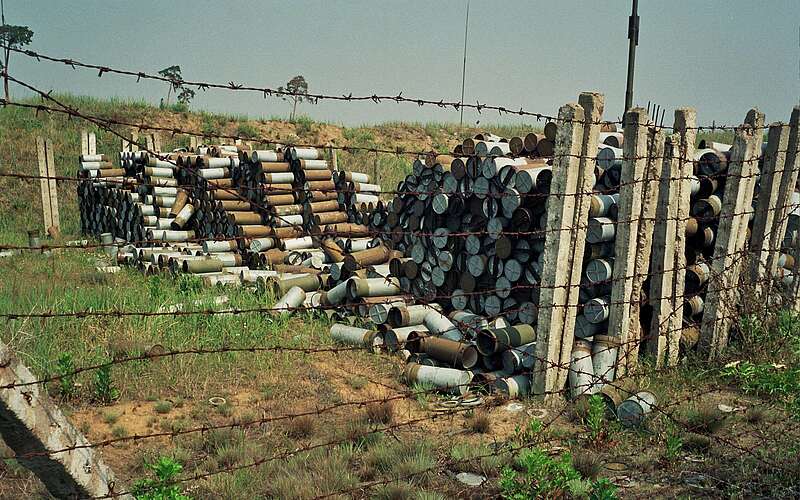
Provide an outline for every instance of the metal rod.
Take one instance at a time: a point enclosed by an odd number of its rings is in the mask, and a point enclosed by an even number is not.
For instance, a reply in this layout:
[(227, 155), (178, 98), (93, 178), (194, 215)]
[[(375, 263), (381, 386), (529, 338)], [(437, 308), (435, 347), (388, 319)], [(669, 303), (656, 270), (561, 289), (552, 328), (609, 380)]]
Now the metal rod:
[(638, 0), (632, 0), (632, 12), (629, 18), (628, 36), (629, 42), (629, 48), (627, 72), (627, 78), (625, 100), (625, 112), (632, 108), (633, 100), (633, 85), (636, 47), (638, 44), (639, 31)]
[(467, 47), (468, 26), (469, 18), (469, 11), (470, 1), (468, 0), (467, 5), (465, 27), (464, 49), (462, 71), (462, 84), (460, 106), (460, 126), (463, 127), (463, 107), (465, 91), (465, 73), (466, 69)]

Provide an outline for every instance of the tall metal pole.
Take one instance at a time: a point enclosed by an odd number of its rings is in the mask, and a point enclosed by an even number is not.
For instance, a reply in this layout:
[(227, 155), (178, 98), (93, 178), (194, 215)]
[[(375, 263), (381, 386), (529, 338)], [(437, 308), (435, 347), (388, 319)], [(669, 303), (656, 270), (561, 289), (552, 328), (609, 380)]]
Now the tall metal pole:
[(462, 74), (462, 84), (460, 106), (460, 126), (464, 127), (463, 126), (463, 107), (465, 91), (465, 73), (466, 69), (467, 47), (468, 28), (469, 16), (469, 12), (470, 2), (471, 1), (467, 0), (466, 17), (465, 26), (464, 49), (463, 57)]
[(625, 99), (625, 113), (633, 106), (633, 86), (636, 46), (638, 45), (639, 29), (638, 0), (632, 0), (632, 12), (629, 18), (628, 36), (629, 42), (629, 48), (627, 72), (627, 79)]

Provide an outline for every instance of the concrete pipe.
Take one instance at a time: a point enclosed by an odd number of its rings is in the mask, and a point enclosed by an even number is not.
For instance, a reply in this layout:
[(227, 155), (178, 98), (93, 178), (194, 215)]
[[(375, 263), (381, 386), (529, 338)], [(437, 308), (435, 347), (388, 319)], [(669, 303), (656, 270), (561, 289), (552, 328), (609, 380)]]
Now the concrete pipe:
[(495, 389), (506, 394), (511, 398), (519, 398), (530, 394), (531, 386), (531, 376), (528, 374), (523, 374), (510, 377), (498, 378), (495, 382)]
[(266, 238), (257, 238), (250, 240), (249, 248), (251, 252), (262, 252), (268, 250), (277, 246), (277, 242), (275, 238), (268, 237)]
[[(401, 348), (405, 348), (415, 352), (419, 350), (418, 346), (414, 349), (410, 349), (410, 339), (418, 339), (430, 334), (427, 328), (423, 325), (414, 325), (412, 326), (391, 328), (386, 330), (383, 336), (385, 345), (388, 351), (394, 352)], [(410, 335), (416, 333), (419, 335)]]
[(446, 338), (431, 336), (426, 336), (420, 340), (420, 351), (437, 360), (458, 368), (471, 369), (477, 365), (479, 356), (477, 350), (474, 345), (451, 340)]
[(404, 303), (393, 306), (389, 311), (388, 316), (388, 323), (393, 327), (411, 326), (423, 324), (425, 316), (434, 308), (431, 306), (423, 304), (409, 305)]
[(314, 243), (311, 236), (304, 236), (306, 237), (285, 239), (281, 241), (281, 245), (285, 251), (290, 251), (304, 249), (309, 249), (314, 247)]
[(614, 382), (616, 369), (619, 344), (619, 338), (605, 335), (595, 335), (592, 344), (592, 360), (593, 370), (596, 380), (603, 384)]
[(617, 408), (617, 417), (623, 426), (631, 428), (640, 426), (656, 405), (656, 398), (651, 392), (641, 391), (621, 402)]
[(472, 379), (472, 374), (466, 371), (451, 368), (427, 366), (414, 363), (408, 363), (405, 369), (405, 377), (410, 383), (428, 384), (451, 393), (463, 395), (467, 393)]
[(338, 323), (336, 323), (331, 326), (330, 333), (332, 339), (341, 343), (361, 347), (371, 347), (372, 344), (375, 337), (375, 332), (365, 329)]
[(347, 297), (347, 289), (349, 280), (345, 280), (336, 285), (326, 292), (324, 294), (322, 298), (322, 303), (325, 305), (338, 305), (342, 303)]
[(223, 264), (221, 260), (216, 258), (201, 258), (203, 259), (191, 260), (183, 260), (181, 267), (182, 272), (196, 274), (214, 272), (221, 272), (223, 268)]
[(170, 227), (174, 230), (179, 230), (183, 228), (194, 213), (195, 209), (191, 203), (186, 203), (183, 207), (178, 213), (176, 217), (172, 221)]
[(453, 323), (453, 322), (437, 310), (430, 310), (424, 317), (423, 323), (432, 334), (441, 336), (454, 341), (460, 341), (464, 338), (461, 332)]
[(202, 248), (204, 252), (208, 253), (227, 252), (236, 250), (238, 248), (237, 241), (235, 240), (213, 241), (207, 240), (202, 243)]
[(580, 340), (575, 340), (572, 351), (570, 365), (568, 373), (568, 380), (571, 393), (573, 399), (585, 394), (595, 394), (600, 387), (594, 381), (594, 370), (592, 362), (591, 348), (591, 343)]
[(502, 352), (510, 348), (516, 347), (536, 341), (536, 333), (532, 325), (522, 324), (509, 327), (498, 329), (485, 329), (480, 331), (477, 336), (477, 346), (478, 350), (482, 355), (487, 356)]
[(306, 294), (302, 288), (295, 286), (287, 291), (287, 293), (277, 301), (270, 311), (277, 313), (293, 312), (293, 310), (301, 306), (305, 300)]
[(355, 278), (350, 280), (347, 286), (347, 293), (349, 298), (353, 300), (362, 297), (373, 297), (398, 295), (402, 293), (399, 284), (398, 278)]
[(533, 368), (536, 357), (535, 348), (536, 350), (536, 342), (531, 342), (507, 350), (503, 352), (501, 357), (503, 364), (503, 370), (509, 373), (514, 373), (524, 369), (529, 370)]
[(368, 314), (371, 321), (377, 325), (384, 324), (389, 320), (390, 312), (393, 308), (405, 306), (405, 300), (393, 301), (395, 302), (373, 304), (369, 308)]

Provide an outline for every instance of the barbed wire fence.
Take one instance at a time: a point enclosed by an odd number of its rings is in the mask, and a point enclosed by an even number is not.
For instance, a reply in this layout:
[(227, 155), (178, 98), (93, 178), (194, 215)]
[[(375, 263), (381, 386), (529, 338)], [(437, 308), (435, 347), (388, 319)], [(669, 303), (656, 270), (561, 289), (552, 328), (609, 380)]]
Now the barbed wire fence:
[[(779, 147), (770, 138), (768, 154), (761, 150), (762, 131), (776, 129), (776, 125), (764, 126), (763, 115), (751, 111), (744, 126), (696, 126), (693, 113), (680, 109), (672, 128), (650, 123), (644, 112), (632, 112), (626, 126), (621, 178), (613, 188), (597, 189), (588, 178), (599, 156), (593, 152), (601, 123), (622, 124), (602, 121), (602, 100), (581, 95), (580, 106), (566, 106), (555, 116), (485, 104), (465, 104), (405, 97), (401, 94), (367, 96), (312, 94), (313, 99), (353, 102), (397, 102), (455, 108), (460, 106), (551, 121), (569, 131), (560, 133), (550, 160), (554, 180), (546, 192), (512, 193), (506, 190), (484, 193), (482, 200), (517, 196), (546, 202), (547, 226), (527, 231), (501, 230), (506, 237), (544, 240), (542, 269), (535, 283), (460, 292), (466, 297), (489, 297), (505, 291), (537, 294), (537, 346), (534, 353), (509, 344), (506, 349), (534, 358), (533, 392), (550, 400), (565, 398), (536, 435), (499, 443), (491, 453), (462, 460), (448, 460), (422, 471), (363, 482), (353, 488), (322, 494), (318, 498), (359, 493), (426, 473), (441, 472), (467, 462), (516, 452), (548, 442), (547, 429), (573, 410), (573, 401), (589, 394), (597, 387), (597, 373), (583, 369), (582, 360), (614, 351), (616, 376), (599, 380), (628, 397), (638, 394), (623, 383), (630, 378), (668, 374), (679, 369), (677, 345), (687, 328), (683, 310), (692, 297), (706, 297), (701, 319), (693, 321), (700, 331), (696, 342), (702, 355), (724, 364), (730, 326), (746, 314), (767, 313), (775, 300), (795, 310), (798, 303), (797, 264), (800, 260), (797, 241), (783, 242), (788, 222), (799, 205), (792, 197), (797, 179), (797, 118), (789, 125), (778, 124), (777, 130), (786, 133)], [(169, 438), (224, 429), (246, 428), (308, 416), (318, 416), (431, 394), (439, 389), (401, 390), (379, 381), (369, 380), (389, 392), (381, 397), (342, 402), (308, 411), (266, 416), (262, 418), (110, 439), (4, 457), (23, 460), (148, 440)], [(364, 349), (351, 346), (288, 347), (275, 344), (202, 348), (165, 349), (83, 366), (64, 373), (0, 385), (0, 391), (37, 386), (127, 363), (224, 353), (290, 353), (325, 357)], [(726, 169), (703, 178), (724, 184), (719, 208), (708, 215), (689, 214), (689, 188), (700, 160), (693, 158), (695, 131), (732, 130), (736, 135)], [(589, 226), (591, 196), (617, 194), (618, 215), (610, 222), (617, 237), (613, 275), (588, 283), (580, 278), (585, 272), (583, 243)], [(45, 104), (20, 103), (2, 100), (1, 104), (81, 119), (121, 139), (132, 140), (120, 128), (203, 136), (202, 131), (163, 127), (98, 116), (79, 110), (10, 75), (8, 79), (39, 95)], [(608, 333), (617, 332), (618, 340), (582, 355), (573, 350), (576, 316), (586, 308), (578, 293), (599, 286), (611, 288), (604, 306), (608, 311)], [(102, 310), (25, 312), (2, 311), (0, 317), (7, 321), (38, 319), (43, 321), (76, 320), (99, 317), (202, 316), (275, 313), (272, 307), (170, 311)], [(706, 258), (708, 276), (703, 290), (682, 290), (683, 280), (676, 279), (698, 263), (685, 259), (686, 241), (680, 228), (691, 222), (714, 229), (714, 247)], [(113, 74), (210, 89), (257, 92), (266, 96), (287, 94), (273, 89), (238, 84), (171, 80), (143, 72), (118, 69), (14, 49), (32, 58)], [(309, 445), (206, 472), (184, 475), (171, 482), (179, 485), (255, 467), (318, 449), (330, 449), (352, 440), (348, 437)], [(260, 143), (284, 143), (286, 148), (307, 148), (410, 156), (422, 161), (451, 152), (339, 146), (327, 144), (286, 144), (274, 137), (258, 137)], [(24, 181), (52, 180), (79, 184), (101, 182), (103, 186), (131, 190), (154, 185), (141, 179), (93, 179), (81, 176), (39, 176), (18, 172), (2, 172), (0, 176)], [(650, 411), (685, 431), (693, 430), (680, 416), (680, 407), (720, 388), (710, 383), (710, 388), (670, 402), (650, 405)], [(738, 443), (738, 436), (709, 436), (712, 440), (777, 470), (789, 471), (789, 467)], [(433, 230), (370, 227), (355, 234), (387, 240), (391, 237), (432, 238), (439, 235)], [(373, 427), (371, 433), (410, 429), (426, 421), (452, 417), (469, 410), (457, 409), (444, 415), (436, 413)], [(139, 144), (141, 151), (186, 173), (187, 190), (202, 185), (202, 177), (192, 169), (183, 168), (175, 157)], [(283, 313), (357, 310), (358, 300), (348, 304), (283, 307)], [(272, 207), (248, 197), (248, 185), (217, 188), (268, 213)], [(440, 194), (442, 190), (402, 186), (382, 194), (415, 198)], [(416, 303), (432, 307), (453, 302), (453, 292), (414, 297)], [(38, 250), (106, 248), (103, 242), (40, 246)], [(640, 309), (661, 301), (648, 330), (639, 319)], [(485, 237), (492, 232), (488, 229), (448, 232), (451, 238)], [(669, 276), (656, 297), (643, 292), (645, 284)], [(132, 493), (108, 483), (108, 493), (93, 498), (123, 497)], [(129, 241), (134, 247), (161, 246), (163, 239), (153, 238)], [(276, 213), (273, 219), (301, 232), (306, 227)], [(483, 317), (489, 321), (523, 311), (512, 307)], [(655, 367), (638, 367), (640, 352), (655, 356)], [(753, 305), (740, 296), (758, 291), (765, 299)], [(661, 251), (655, 248), (654, 231), (664, 246), (671, 237), (677, 244)], [(307, 188), (278, 188), (268, 194), (297, 194)], [(399, 340), (398, 350), (414, 350), (416, 340)], [(461, 331), (475, 331), (475, 325), (452, 319)], [(334, 228), (316, 237), (352, 235)], [(652, 190), (660, 184), (667, 208), (655, 206), (663, 199)], [(781, 253), (795, 262), (782, 267), (776, 264)], [(569, 384), (567, 377), (591, 379), (589, 384)], [(669, 148), (664, 148), (664, 129), (673, 131)], [(225, 241), (248, 241), (248, 236), (225, 236)], [(249, 137), (214, 135), (231, 141), (253, 139)], [(1, 245), (0, 250), (24, 250), (22, 245)], [(349, 189), (336, 187), (319, 192), (347, 193)], [(184, 240), (184, 244), (215, 239), (202, 237)], [(448, 389), (476, 388), (473, 383)], [(754, 192), (758, 192), (756, 210), (752, 206)], [(464, 197), (475, 196), (468, 185)]]

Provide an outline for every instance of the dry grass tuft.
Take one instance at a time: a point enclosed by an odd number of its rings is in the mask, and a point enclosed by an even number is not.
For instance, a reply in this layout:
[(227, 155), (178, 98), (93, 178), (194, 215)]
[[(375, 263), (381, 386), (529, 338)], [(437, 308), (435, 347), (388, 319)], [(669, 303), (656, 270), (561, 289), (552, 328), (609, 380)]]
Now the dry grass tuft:
[(726, 416), (716, 408), (709, 406), (705, 406), (695, 410), (691, 410), (686, 414), (687, 426), (691, 432), (702, 434), (712, 434), (722, 428), (725, 424)]
[(477, 434), (484, 434), (489, 432), (491, 428), (491, 421), (487, 412), (474, 412), (467, 420), (467, 427), (470, 432)]
[(587, 452), (578, 452), (573, 455), (572, 459), (573, 467), (580, 473), (583, 478), (592, 480), (596, 479), (600, 472), (602, 467), (601, 459), (595, 454)]
[(315, 421), (313, 417), (309, 415), (292, 418), (288, 425), (287, 434), (291, 437), (296, 439), (309, 437), (309, 436), (313, 435), (315, 428)]
[(379, 424), (388, 425), (394, 420), (394, 407), (392, 402), (386, 401), (381, 403), (375, 403), (367, 405), (366, 410), (366, 420), (372, 424)]

